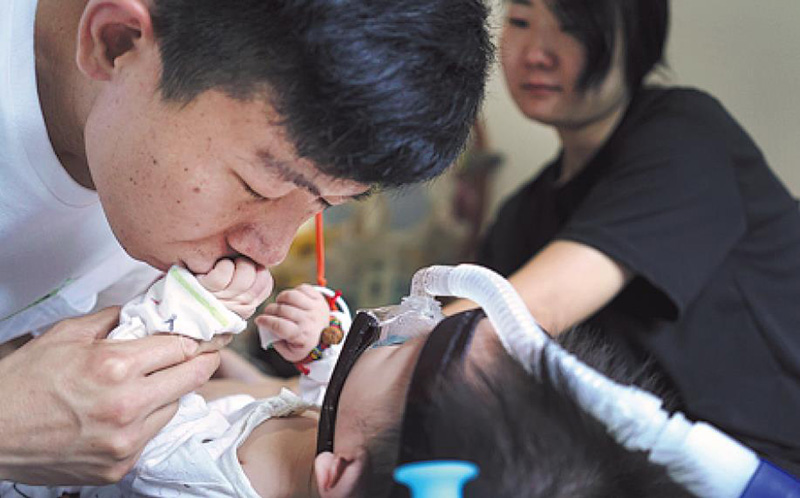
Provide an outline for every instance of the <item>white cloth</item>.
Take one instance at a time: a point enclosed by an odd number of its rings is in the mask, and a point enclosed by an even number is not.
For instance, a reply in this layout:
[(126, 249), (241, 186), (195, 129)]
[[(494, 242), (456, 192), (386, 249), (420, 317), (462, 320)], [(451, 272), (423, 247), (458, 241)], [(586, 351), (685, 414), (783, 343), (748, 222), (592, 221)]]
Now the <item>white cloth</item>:
[[(61, 488), (23, 485), (6, 482), (0, 483), (0, 496), (28, 496), (32, 498), (59, 498), (63, 492), (79, 492), (81, 497), (93, 498), (166, 497), (173, 496), (207, 498), (255, 498), (259, 496), (251, 485), (238, 460), (237, 449), (258, 425), (273, 417), (284, 417), (301, 413), (310, 406), (288, 390), (284, 390), (277, 396), (257, 401), (244, 394), (207, 403), (198, 395), (192, 394), (182, 397), (177, 416), (148, 444), (133, 470), (115, 485), (99, 487)], [(15, 493), (15, 489), (24, 494)]]
[[(64, 170), (51, 146), (39, 102), (34, 57), (34, 24), (37, 0), (5, 0), (0, 3), (0, 343), (26, 333), (39, 331), (65, 318), (84, 314), (94, 309), (100, 292), (135, 271), (148, 274), (142, 281), (152, 280), (157, 273), (127, 256), (111, 232), (96, 193), (77, 184)], [(138, 287), (113, 304), (121, 304), (147, 287)]]
[(203, 287), (189, 271), (174, 265), (164, 277), (155, 282), (146, 293), (133, 299), (122, 308), (120, 315), (120, 324), (108, 335), (110, 339), (127, 340), (141, 338), (157, 332), (174, 332), (197, 339), (207, 341), (219, 334), (238, 333), (245, 329), (247, 323), (242, 318), (225, 307), (219, 300)]

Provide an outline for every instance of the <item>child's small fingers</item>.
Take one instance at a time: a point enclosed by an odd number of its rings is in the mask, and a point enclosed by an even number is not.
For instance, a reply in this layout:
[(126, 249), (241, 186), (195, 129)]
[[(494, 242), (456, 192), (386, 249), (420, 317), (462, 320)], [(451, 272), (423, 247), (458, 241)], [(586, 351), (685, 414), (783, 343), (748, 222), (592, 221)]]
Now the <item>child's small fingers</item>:
[(240, 302), (226, 301), (225, 306), (231, 311), (239, 316), (245, 320), (249, 319), (255, 312), (258, 306), (251, 301), (245, 302)]
[(327, 301), (326, 296), (321, 293), (317, 288), (308, 284), (300, 284), (296, 289), (303, 293), (306, 296), (314, 303), (324, 303), (327, 307)]
[(252, 296), (254, 301), (256, 301), (257, 305), (263, 302), (272, 293), (274, 282), (271, 273), (264, 267), (257, 269), (256, 274), (255, 282), (248, 292)]
[(222, 259), (217, 261), (211, 271), (206, 274), (196, 276), (201, 285), (212, 293), (220, 291), (228, 286), (233, 278), (235, 265), (234, 262), (229, 259)]
[(302, 309), (304, 309), (304, 303), (308, 300), (303, 293), (299, 292), (296, 288), (292, 288), (283, 291), (278, 294), (275, 299), (275, 303), (280, 304), (292, 306)]
[(243, 258), (237, 258), (235, 262), (235, 268), (232, 279), (227, 287), (216, 293), (217, 297), (221, 299), (229, 299), (234, 298), (248, 291), (252, 286), (256, 278), (256, 270), (254, 265), (249, 259)]
[(322, 307), (327, 309), (327, 304), (321, 293), (312, 287), (302, 285), (297, 288), (282, 292), (276, 299), (276, 302), (288, 304), (308, 312), (314, 311)]
[(303, 310), (292, 305), (274, 302), (265, 306), (263, 315), (269, 316), (273, 316), (289, 320), (297, 324), (300, 324), (306, 321), (307, 313)]
[(263, 268), (256, 271), (256, 279), (251, 288), (244, 292), (229, 299), (223, 300), (230, 309), (245, 319), (248, 319), (256, 310), (268, 297), (272, 291), (273, 280), (269, 272)]
[(262, 315), (256, 318), (255, 323), (259, 329), (265, 329), (281, 340), (291, 344), (302, 343), (302, 339), (303, 333), (296, 323), (283, 317), (267, 315)]
[(297, 362), (303, 360), (310, 352), (313, 347), (309, 348), (295, 346), (284, 341), (278, 341), (272, 344), (276, 351), (286, 360), (290, 362)]

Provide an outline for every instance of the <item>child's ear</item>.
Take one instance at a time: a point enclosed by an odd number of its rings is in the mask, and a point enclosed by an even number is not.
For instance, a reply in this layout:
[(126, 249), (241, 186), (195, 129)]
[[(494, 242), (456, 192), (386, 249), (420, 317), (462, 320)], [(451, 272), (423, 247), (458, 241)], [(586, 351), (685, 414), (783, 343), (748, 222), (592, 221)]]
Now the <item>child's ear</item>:
[(314, 463), (314, 471), (320, 498), (344, 498), (356, 495), (358, 484), (367, 464), (367, 454), (363, 449), (357, 451), (352, 455), (347, 455), (324, 452), (317, 456)]

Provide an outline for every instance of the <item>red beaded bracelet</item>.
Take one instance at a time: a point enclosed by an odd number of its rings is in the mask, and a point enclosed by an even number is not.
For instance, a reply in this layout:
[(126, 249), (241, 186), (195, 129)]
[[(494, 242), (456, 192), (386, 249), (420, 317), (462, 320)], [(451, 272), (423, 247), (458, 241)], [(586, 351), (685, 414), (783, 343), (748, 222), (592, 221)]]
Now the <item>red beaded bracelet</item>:
[(322, 330), (319, 343), (311, 351), (306, 357), (299, 361), (294, 363), (295, 366), (301, 374), (308, 375), (310, 371), (306, 365), (323, 357), (323, 352), (332, 345), (338, 344), (342, 341), (344, 334), (340, 321), (336, 317), (331, 316), (328, 326)]

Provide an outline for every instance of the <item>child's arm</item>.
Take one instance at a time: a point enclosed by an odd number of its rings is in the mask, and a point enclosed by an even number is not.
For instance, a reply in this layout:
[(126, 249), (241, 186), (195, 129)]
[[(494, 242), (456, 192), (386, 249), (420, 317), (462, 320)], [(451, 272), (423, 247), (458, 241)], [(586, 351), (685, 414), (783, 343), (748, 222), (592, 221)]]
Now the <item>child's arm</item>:
[(262, 341), (262, 347), (273, 346), (286, 359), (295, 363), (302, 375), (299, 380), (299, 394), (306, 402), (321, 405), (331, 375), (343, 343), (344, 336), (350, 324), (350, 317), (345, 311), (331, 311), (327, 300), (319, 290), (305, 284), (293, 289), (285, 291), (278, 295), (275, 303), (265, 306), (264, 314), (256, 318), (255, 322), (258, 326)]
[(271, 275), (267, 269), (256, 264), (249, 259), (240, 257), (234, 260), (226, 259), (219, 260), (211, 271), (203, 275), (197, 275), (198, 282), (219, 300), (229, 309), (244, 319), (251, 317), (259, 305), (266, 300), (272, 289), (273, 283)]
[(325, 298), (318, 290), (307, 284), (303, 284), (295, 288), (283, 291), (276, 298), (275, 302), (267, 305), (264, 309), (264, 313), (256, 318), (255, 322), (258, 328), (270, 332), (276, 340), (271, 344), (281, 356), (288, 361), (295, 362), (303, 360), (319, 343), (321, 331), (329, 325), (330, 313), (329, 306)]

